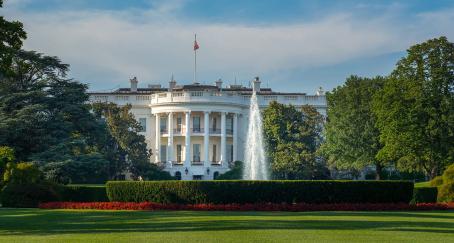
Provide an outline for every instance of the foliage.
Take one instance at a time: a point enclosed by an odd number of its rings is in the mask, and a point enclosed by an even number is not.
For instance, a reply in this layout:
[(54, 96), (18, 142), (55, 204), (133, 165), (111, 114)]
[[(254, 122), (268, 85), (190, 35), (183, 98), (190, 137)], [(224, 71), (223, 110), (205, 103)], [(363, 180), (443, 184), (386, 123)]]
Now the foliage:
[(130, 202), (145, 202), (190, 204), (209, 203), (215, 204), (244, 203), (339, 203), (386, 203), (409, 202), (413, 195), (413, 183), (406, 181), (303, 181), (299, 180), (291, 181), (277, 181), (160, 181), (150, 181), (138, 182), (124, 181), (118, 182), (110, 181), (106, 184), (109, 201)]
[(42, 173), (34, 163), (29, 162), (13, 163), (11, 162), (7, 164), (6, 169), (3, 176), (4, 181), (9, 184), (29, 184), (40, 183), (43, 181), (43, 177)]
[(234, 166), (227, 172), (218, 176), (216, 179), (217, 180), (237, 180), (242, 179), (243, 175), (243, 173), (244, 165), (242, 161), (235, 161), (234, 164)]
[(331, 92), (327, 94), (327, 104), (328, 108), (327, 113), (328, 119), (325, 126), (325, 135), (326, 139), (321, 149), (321, 153), (327, 158), (330, 166), (342, 170), (362, 170), (369, 165), (373, 165), (377, 171), (375, 179), (381, 179), (380, 177), (383, 173), (383, 169), (387, 162), (375, 158), (382, 146), (379, 141), (380, 132), (376, 127), (376, 118), (372, 111), (372, 96), (382, 88), (385, 79), (381, 77), (369, 78), (364, 78), (356, 76), (350, 76), (344, 85), (338, 87)]
[(152, 154), (148, 149), (143, 135), (138, 134), (141, 128), (140, 124), (136, 121), (133, 115), (130, 111), (132, 105), (126, 105), (121, 107), (111, 103), (94, 103), (92, 106), (94, 112), (98, 119), (102, 120), (106, 124), (109, 134), (104, 141), (104, 146), (102, 150), (110, 162), (110, 178), (116, 178), (117, 174), (127, 170), (131, 172), (134, 177), (142, 176), (148, 179), (171, 179), (171, 175), (161, 170), (155, 165), (151, 164), (149, 159)]
[(317, 157), (316, 153), (322, 139), (321, 133), (323, 118), (312, 106), (303, 106), (302, 110), (298, 110), (293, 106), (280, 104), (274, 101), (263, 111), (263, 124), (268, 156), (271, 166), (273, 178), (282, 179), (322, 179), (326, 176), (319, 177), (319, 171), (323, 171), (324, 161)]
[(444, 172), (442, 176), (442, 183), (439, 187), (438, 201), (443, 202), (453, 202), (454, 200), (454, 164), (451, 164)]
[(442, 176), (437, 176), (430, 181), (430, 186), (433, 186), (431, 187), (435, 186), (435, 187), (439, 186), (443, 184), (443, 180)]
[(437, 187), (415, 187), (413, 193), (413, 198), (411, 202), (414, 203), (433, 203), (437, 202), (437, 196), (438, 192)]
[(59, 186), (58, 191), (59, 201), (72, 202), (105, 202), (109, 201), (106, 192), (106, 186), (80, 186), (68, 185), (66, 186)]
[(55, 201), (59, 198), (52, 184), (44, 183), (38, 183), (40, 184), (32, 183), (20, 184), (12, 183), (8, 183), (2, 190), (0, 196), (1, 203), (3, 207), (37, 207), (39, 203), (44, 202)]
[[(15, 51), (19, 50), (22, 46), (23, 42), (27, 37), (26, 33), (23, 29), (23, 24), (17, 21), (9, 21), (5, 20), (3, 16), (0, 16), (0, 80), (9, 75), (9, 68), (11, 64), (13, 55)], [(0, 1), (0, 8), (3, 7), (3, 1)]]
[(5, 171), (6, 167), (7, 164), (15, 161), (14, 151), (12, 148), (5, 146), (0, 146), (0, 188), (3, 182), (3, 175)]
[(385, 145), (378, 153), (378, 159), (386, 161), (395, 160), (399, 169), (409, 171), (423, 171), (433, 178), (440, 173), (447, 164), (453, 161), (454, 157), (454, 94), (453, 90), (454, 82), (454, 44), (449, 42), (445, 36), (410, 47), (406, 56), (399, 61), (396, 68), (385, 83), (384, 88), (374, 96), (374, 106), (373, 110), (377, 117), (377, 126), (380, 131), (380, 142)]

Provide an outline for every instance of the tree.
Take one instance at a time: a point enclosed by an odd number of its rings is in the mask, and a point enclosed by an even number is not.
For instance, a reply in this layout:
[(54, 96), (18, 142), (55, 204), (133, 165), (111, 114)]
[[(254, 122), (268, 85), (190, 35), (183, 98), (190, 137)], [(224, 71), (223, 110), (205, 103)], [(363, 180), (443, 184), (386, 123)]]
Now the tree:
[(377, 153), (382, 147), (379, 140), (380, 132), (376, 126), (376, 117), (372, 110), (372, 98), (375, 93), (381, 90), (385, 79), (381, 77), (369, 78), (364, 78), (356, 76), (350, 76), (344, 85), (338, 87), (331, 92), (327, 94), (328, 109), (327, 114), (328, 119), (325, 128), (325, 141), (321, 148), (321, 152), (327, 159), (329, 164), (338, 169), (348, 169), (361, 170), (370, 165), (375, 166), (376, 174), (376, 179), (379, 180), (386, 162), (377, 158)]
[(271, 102), (269, 106), (263, 111), (264, 133), (266, 141), (268, 157), (270, 160), (273, 177), (277, 179), (315, 179), (320, 175), (319, 171), (323, 165), (322, 161), (318, 158), (316, 153), (321, 141), (321, 131), (323, 119), (316, 109), (310, 106), (304, 106), (302, 110), (298, 110), (293, 106), (280, 104), (276, 102)]
[(0, 188), (1, 188), (3, 180), (3, 175), (6, 169), (7, 164), (9, 163), (13, 163), (15, 160), (14, 151), (12, 148), (5, 146), (1, 146), (0, 149)]
[(381, 133), (380, 140), (384, 146), (379, 152), (377, 157), (382, 160), (395, 160), (399, 169), (407, 171), (423, 171), (432, 178), (439, 174), (454, 158), (454, 44), (449, 42), (445, 36), (410, 47), (407, 52), (407, 56), (401, 59), (385, 84), (383, 89), (374, 96), (374, 112), (377, 117), (377, 125)]
[(143, 135), (138, 134), (141, 128), (140, 124), (136, 120), (130, 110), (132, 105), (128, 105), (120, 107), (113, 103), (94, 103), (92, 107), (97, 118), (104, 122), (107, 128), (108, 134), (103, 142), (104, 146), (99, 149), (105, 154), (107, 159), (110, 163), (110, 174), (111, 178), (116, 178), (120, 174), (125, 172), (126, 170), (132, 173), (133, 177), (141, 176), (150, 179), (168, 179), (172, 178), (168, 173), (163, 171), (154, 164), (150, 163), (151, 150), (148, 149)]
[[(9, 75), (9, 68), (11, 64), (14, 53), (22, 47), (23, 41), (27, 37), (26, 33), (23, 29), (23, 24), (17, 21), (12, 21), (12, 22), (5, 20), (3, 16), (0, 16), (0, 79), (1, 79)], [(3, 0), (0, 0), (0, 8), (3, 7)]]

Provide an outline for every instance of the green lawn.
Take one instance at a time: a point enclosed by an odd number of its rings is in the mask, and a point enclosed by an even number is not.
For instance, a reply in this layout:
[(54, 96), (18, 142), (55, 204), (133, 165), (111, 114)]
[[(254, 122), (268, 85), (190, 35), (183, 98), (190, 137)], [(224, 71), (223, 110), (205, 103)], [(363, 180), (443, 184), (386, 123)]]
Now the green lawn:
[(415, 187), (430, 187), (430, 181), (424, 181), (426, 182), (421, 182), (415, 183)]
[(70, 210), (6, 209), (0, 209), (0, 241), (5, 242), (50, 242), (54, 241), (63, 242), (142, 242), (146, 241), (165, 242), (298, 242), (306, 241), (311, 242), (331, 242), (336, 241), (353, 242), (454, 242), (454, 211), (400, 212), (302, 212), (298, 213), (290, 212), (210, 212), (164, 211), (151, 212), (139, 211), (92, 211)]

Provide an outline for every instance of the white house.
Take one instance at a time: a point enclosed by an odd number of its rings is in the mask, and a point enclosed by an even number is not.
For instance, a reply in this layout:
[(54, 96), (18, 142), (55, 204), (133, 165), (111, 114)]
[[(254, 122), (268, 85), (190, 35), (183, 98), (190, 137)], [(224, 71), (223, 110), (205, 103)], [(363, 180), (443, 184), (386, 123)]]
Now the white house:
[(130, 88), (121, 88), (112, 92), (90, 92), (90, 102), (112, 102), (120, 105), (131, 104), (133, 113), (143, 128), (142, 132), (149, 147), (153, 152), (151, 162), (161, 166), (173, 175), (184, 180), (210, 180), (228, 171), (232, 161), (243, 160), (248, 122), (249, 104), (252, 91), (256, 90), (260, 107), (265, 108), (272, 100), (285, 104), (291, 104), (297, 107), (308, 104), (314, 106), (321, 114), (326, 115), (326, 98), (321, 88), (313, 95), (308, 95), (304, 93), (291, 93), (275, 92), (268, 88), (261, 88), (258, 77), (252, 83), (253, 89), (237, 85), (230, 85), (224, 88), (221, 80), (216, 81), (214, 86), (197, 83), (185, 85), (177, 85), (176, 81), (172, 79), (166, 89), (160, 85), (150, 85), (146, 88), (138, 88), (138, 80), (134, 77), (130, 82)]

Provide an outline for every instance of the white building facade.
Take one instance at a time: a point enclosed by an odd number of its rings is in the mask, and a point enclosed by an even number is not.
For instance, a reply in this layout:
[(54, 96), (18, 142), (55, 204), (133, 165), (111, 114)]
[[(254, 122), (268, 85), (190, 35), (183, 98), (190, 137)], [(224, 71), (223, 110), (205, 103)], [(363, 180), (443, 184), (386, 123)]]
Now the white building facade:
[[(165, 88), (158, 85), (150, 85), (146, 88), (137, 88), (138, 80), (133, 77), (130, 88), (121, 88), (112, 92), (90, 92), (90, 102), (111, 102), (120, 105), (132, 104), (132, 112), (143, 128), (141, 133), (145, 136), (149, 148), (154, 152), (149, 162), (157, 164), (172, 175), (183, 180), (211, 180), (228, 171), (235, 160), (243, 161), (248, 125), (249, 104), (253, 89), (244, 87), (240, 85), (231, 85), (224, 88), (221, 80), (216, 81), (214, 85), (205, 85), (197, 83), (188, 85), (177, 85), (173, 79), (169, 83), (169, 87)], [(268, 88), (260, 88), (260, 82), (257, 77), (252, 83), (257, 95), (260, 108), (266, 108), (271, 101), (275, 101), (285, 104), (291, 104), (297, 107), (304, 105), (313, 105), (322, 115), (326, 115), (326, 97), (321, 89), (314, 95), (308, 95), (304, 93), (283, 93), (275, 92)]]

